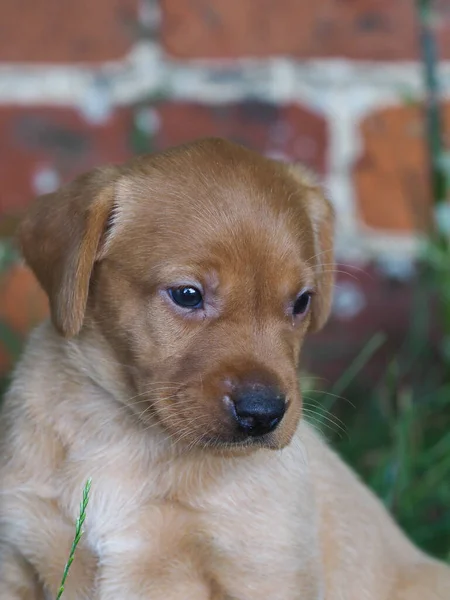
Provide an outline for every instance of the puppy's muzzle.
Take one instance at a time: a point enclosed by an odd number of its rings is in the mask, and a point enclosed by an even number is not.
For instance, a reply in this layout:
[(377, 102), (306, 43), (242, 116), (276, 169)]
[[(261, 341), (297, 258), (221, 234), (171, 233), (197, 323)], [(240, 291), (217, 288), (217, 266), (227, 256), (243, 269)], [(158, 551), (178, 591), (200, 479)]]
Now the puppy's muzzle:
[(236, 389), (230, 399), (232, 400), (231, 411), (240, 431), (248, 436), (255, 437), (270, 433), (275, 430), (282, 420), (286, 410), (286, 397), (273, 387), (265, 386), (247, 386)]

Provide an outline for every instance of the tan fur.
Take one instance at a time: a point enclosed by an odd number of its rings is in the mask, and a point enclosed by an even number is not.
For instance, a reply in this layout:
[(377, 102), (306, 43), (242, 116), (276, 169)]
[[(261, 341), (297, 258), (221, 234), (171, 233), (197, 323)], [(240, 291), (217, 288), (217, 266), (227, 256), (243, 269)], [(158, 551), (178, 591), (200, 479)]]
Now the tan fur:
[[(21, 227), (21, 243), (25, 257), (49, 296), (53, 323), (44, 323), (32, 334), (5, 401), (0, 422), (0, 600), (40, 600), (54, 598), (71, 543), (83, 485), (91, 476), (92, 489), (85, 531), (63, 595), (65, 600), (440, 600), (450, 599), (450, 569), (424, 555), (407, 540), (378, 501), (302, 419), (297, 374), (301, 344), (307, 331), (321, 328), (329, 313), (332, 287), (332, 210), (315, 183), (301, 169), (282, 165), (223, 140), (203, 140), (159, 155), (137, 158), (127, 166), (99, 170), (81, 177), (61, 191), (38, 200)], [(260, 439), (238, 440), (224, 399), (232, 386), (250, 379), (274, 384), (287, 395), (288, 409), (278, 429)], [(187, 312), (172, 304), (165, 288), (185, 283), (203, 286), (205, 310)], [(291, 311), (296, 294), (306, 287), (314, 292), (309, 314), (293, 320)]]

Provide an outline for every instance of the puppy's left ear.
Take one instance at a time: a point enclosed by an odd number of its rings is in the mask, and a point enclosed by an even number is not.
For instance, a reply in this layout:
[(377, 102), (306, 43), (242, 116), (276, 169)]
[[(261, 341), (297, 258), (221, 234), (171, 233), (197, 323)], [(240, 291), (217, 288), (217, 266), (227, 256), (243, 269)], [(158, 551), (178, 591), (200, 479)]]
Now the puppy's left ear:
[(311, 263), (315, 265), (317, 292), (312, 302), (310, 331), (317, 331), (321, 329), (327, 320), (330, 314), (333, 295), (334, 275), (334, 233), (335, 217), (334, 210), (330, 202), (326, 197), (324, 191), (311, 173), (301, 165), (288, 165), (288, 170), (291, 176), (300, 184), (302, 201), (306, 212), (310, 220), (313, 234), (313, 255), (309, 259)]
[(56, 328), (63, 336), (70, 337), (78, 334), (83, 324), (88, 297), (91, 275), (95, 261), (101, 258), (102, 240), (108, 225), (108, 220), (112, 213), (115, 199), (115, 183), (119, 176), (118, 170), (113, 167), (105, 167), (82, 175), (56, 192), (42, 196), (33, 203), (19, 228), (18, 235), (23, 256), (49, 298), (52, 320)]

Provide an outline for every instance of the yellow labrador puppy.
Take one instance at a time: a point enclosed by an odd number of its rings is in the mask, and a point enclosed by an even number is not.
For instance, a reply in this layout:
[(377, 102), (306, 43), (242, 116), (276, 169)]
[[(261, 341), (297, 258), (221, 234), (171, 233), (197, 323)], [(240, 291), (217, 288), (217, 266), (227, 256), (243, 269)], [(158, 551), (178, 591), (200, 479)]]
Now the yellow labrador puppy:
[(333, 215), (331, 207), (314, 181), (300, 168), (283, 165), (224, 140), (208, 138), (158, 155), (137, 158), (125, 166), (99, 169), (82, 176), (56, 193), (43, 196), (32, 206), (19, 232), (24, 257), (49, 297), (52, 317), (32, 334), (1, 411), (0, 492), (0, 600), (38, 600), (55, 597), (72, 540), (83, 484), (92, 477), (92, 493), (83, 537), (69, 575), (63, 600), (450, 600), (450, 569), (419, 552), (405, 537), (376, 498), (301, 419), (302, 403), (297, 380), (300, 348), (307, 332), (319, 329), (327, 319), (331, 303)]

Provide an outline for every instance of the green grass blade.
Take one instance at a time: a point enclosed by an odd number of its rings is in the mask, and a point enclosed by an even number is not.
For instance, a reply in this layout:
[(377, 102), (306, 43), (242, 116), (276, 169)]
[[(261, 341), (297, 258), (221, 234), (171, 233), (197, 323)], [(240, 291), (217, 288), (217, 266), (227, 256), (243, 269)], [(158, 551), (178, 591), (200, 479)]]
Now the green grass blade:
[(83, 530), (83, 526), (86, 516), (86, 512), (89, 500), (89, 495), (91, 487), (91, 479), (88, 479), (85, 485), (81, 502), (79, 516), (77, 519), (75, 529), (75, 534), (70, 551), (68, 560), (65, 566), (60, 586), (56, 598), (58, 600), (62, 597), (70, 567), (73, 562), (76, 549), (84, 532)]
[(341, 395), (353, 381), (369, 361), (378, 349), (385, 343), (386, 337), (385, 333), (377, 332), (371, 339), (352, 362), (350, 366), (341, 376), (337, 381), (332, 388), (332, 392), (337, 395)]

